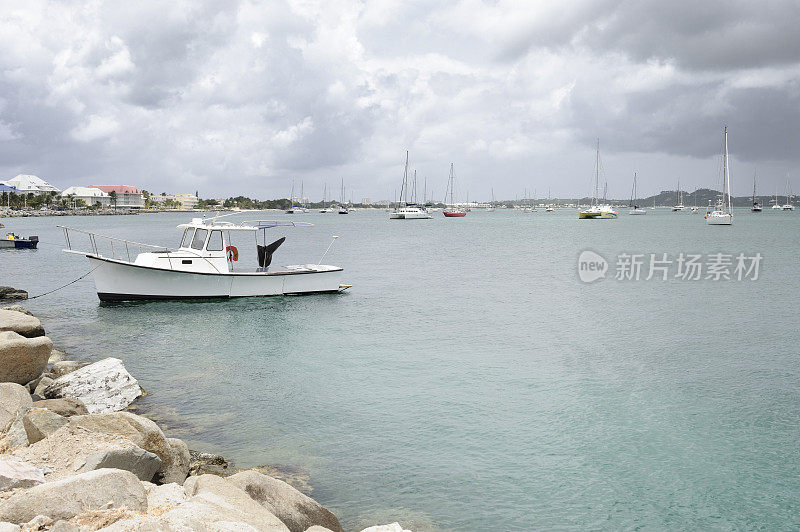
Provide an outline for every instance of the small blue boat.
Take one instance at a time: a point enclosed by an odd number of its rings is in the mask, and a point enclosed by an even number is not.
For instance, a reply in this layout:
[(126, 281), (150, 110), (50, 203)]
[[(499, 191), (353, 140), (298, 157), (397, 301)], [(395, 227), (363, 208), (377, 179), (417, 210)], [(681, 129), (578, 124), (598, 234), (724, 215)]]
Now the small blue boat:
[(33, 235), (26, 238), (21, 237), (13, 233), (7, 233), (6, 238), (1, 240), (0, 241), (0, 248), (22, 248), (35, 249), (37, 246), (39, 241), (38, 236)]

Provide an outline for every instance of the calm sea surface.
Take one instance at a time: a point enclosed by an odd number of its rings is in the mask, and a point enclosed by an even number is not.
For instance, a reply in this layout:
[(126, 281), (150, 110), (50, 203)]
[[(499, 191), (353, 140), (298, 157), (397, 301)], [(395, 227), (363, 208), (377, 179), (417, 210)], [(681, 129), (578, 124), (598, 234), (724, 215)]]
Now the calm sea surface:
[[(347, 529), (396, 520), (416, 530), (622, 529), (797, 529), (800, 525), (800, 338), (797, 304), (800, 214), (767, 211), (759, 215), (737, 211), (734, 227), (708, 227), (700, 214), (653, 211), (635, 218), (622, 209), (619, 220), (578, 221), (575, 211), (523, 213), (499, 210), (493, 213), (474, 211), (462, 219), (391, 221), (382, 211), (296, 215), (317, 225), (287, 232), (288, 240), (275, 255), (275, 264), (317, 262), (333, 234), (341, 236), (324, 262), (343, 266), (350, 291), (342, 295), (214, 301), (99, 304), (91, 277), (25, 305), (41, 318), (57, 346), (85, 359), (119, 356), (150, 394), (144, 402), (193, 448), (224, 453), (240, 465), (287, 464), (308, 470), (315, 497), (339, 516)], [(4, 219), (6, 230), (41, 236), (38, 251), (0, 250), (0, 283), (24, 288), (33, 295), (53, 289), (89, 271), (86, 258), (62, 253), (63, 238), (56, 223), (176, 248), (181, 234), (174, 228), (191, 214), (150, 214), (140, 216)], [(677, 254), (762, 254), (758, 281), (675, 280), (646, 279), (650, 254)], [(578, 279), (577, 256), (589, 248), (611, 262), (607, 278), (588, 285)], [(641, 281), (613, 279), (618, 253), (646, 254)], [(240, 263), (256, 263), (253, 243), (239, 239)], [(261, 219), (289, 218), (281, 213), (263, 213)], [(254, 219), (252, 212), (228, 220)]]

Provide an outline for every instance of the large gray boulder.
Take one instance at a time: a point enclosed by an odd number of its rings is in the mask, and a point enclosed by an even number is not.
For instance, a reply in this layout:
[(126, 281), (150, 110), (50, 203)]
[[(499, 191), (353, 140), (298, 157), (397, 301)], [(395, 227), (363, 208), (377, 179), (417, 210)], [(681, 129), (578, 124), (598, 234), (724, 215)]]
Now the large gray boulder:
[(32, 401), (30, 395), (24, 387), (15, 383), (0, 383), (0, 448), (13, 448), (28, 445), (27, 435), (23, 423), (23, 416), (32, 406)]
[(45, 483), (16, 493), (0, 503), (0, 520), (15, 523), (26, 523), (38, 515), (44, 515), (53, 519), (69, 519), (83, 512), (105, 508), (126, 508), (131, 511), (147, 512), (147, 497), (141, 482), (131, 472), (113, 469), (101, 469), (80, 474), (57, 481)]
[(127, 372), (121, 360), (114, 358), (107, 358), (100, 361), (81, 368), (58, 378), (43, 390), (44, 397), (48, 399), (66, 397), (80, 398), (90, 413), (98, 413), (115, 412), (125, 408), (143, 394), (137, 380)]
[(0, 332), (5, 331), (13, 331), (25, 337), (31, 338), (45, 335), (44, 329), (39, 319), (33, 316), (23, 313), (11, 310), (0, 309)]
[(70, 417), (76, 415), (85, 415), (89, 413), (82, 401), (72, 398), (60, 398), (58, 399), (49, 399), (34, 401), (32, 406), (35, 408), (45, 408), (63, 417)]
[(23, 461), (17, 460), (0, 459), (0, 491), (4, 491), (19, 488), (29, 488), (41, 484), (45, 482), (43, 471)]
[(29, 311), (23, 307), (19, 305), (12, 305), (10, 306), (2, 307), (2, 310), (7, 310), (19, 312), (30, 316), (34, 315)]
[[(156, 455), (162, 462), (156, 474), (163, 479), (174, 479), (174, 451), (161, 430), (153, 421), (129, 412), (114, 412), (101, 414), (91, 414), (84, 416), (74, 416), (69, 419), (69, 426), (74, 430), (92, 433), (123, 437), (142, 449)], [(174, 480), (166, 480), (167, 483)], [(184, 479), (180, 479), (181, 484)]]
[(229, 482), (245, 491), (250, 497), (275, 515), (293, 532), (302, 532), (315, 524), (329, 529), (335, 532), (342, 532), (342, 527), (334, 514), (315, 501), (284, 482), (253, 471), (244, 471), (226, 478)]
[(28, 292), (23, 290), (7, 286), (0, 286), (0, 300), (23, 300), (28, 299)]
[(26, 432), (29, 444), (35, 443), (51, 435), (60, 428), (68, 423), (67, 418), (61, 416), (47, 409), (41, 408), (33, 408), (23, 415), (23, 426)]
[(166, 438), (168, 444), (171, 456), (171, 464), (167, 467), (159, 474), (158, 479), (163, 484), (173, 483), (182, 484), (187, 477), (189, 472), (190, 453), (187, 444), (183, 441), (177, 438)]
[[(52, 347), (52, 341), (44, 335), (33, 338), (26, 337), (14, 331), (7, 330), (0, 333), (0, 382), (12, 382), (23, 385), (38, 378), (45, 370)], [(14, 312), (22, 317), (26, 315)]]
[(86, 472), (104, 468), (119, 469), (129, 471), (136, 475), (139, 480), (146, 481), (150, 481), (161, 466), (162, 461), (157, 455), (144, 450), (137, 446), (132, 446), (122, 449), (110, 449), (93, 453), (87, 456), (85, 463), (81, 471)]
[[(228, 521), (236, 521), (247, 524), (259, 531), (288, 531), (287, 527), (271, 512), (257, 503), (242, 490), (221, 477), (214, 475), (202, 475), (188, 478), (184, 485), (184, 490), (190, 499), (164, 515), (167, 521), (176, 524), (198, 520), (203, 523), (211, 525)], [(213, 529), (219, 529), (221, 526), (209, 526)]]
[(76, 361), (69, 361), (65, 360), (53, 363), (53, 364), (49, 371), (53, 376), (54, 379), (75, 371), (79, 369), (88, 365), (87, 363)]

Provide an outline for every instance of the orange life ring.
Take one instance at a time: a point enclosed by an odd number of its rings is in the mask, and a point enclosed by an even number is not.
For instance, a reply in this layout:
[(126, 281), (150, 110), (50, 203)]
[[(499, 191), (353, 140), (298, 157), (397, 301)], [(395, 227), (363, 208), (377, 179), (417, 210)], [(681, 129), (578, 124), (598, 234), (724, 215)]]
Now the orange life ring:
[(230, 261), (238, 261), (238, 249), (234, 246), (228, 246), (226, 247), (227, 259)]

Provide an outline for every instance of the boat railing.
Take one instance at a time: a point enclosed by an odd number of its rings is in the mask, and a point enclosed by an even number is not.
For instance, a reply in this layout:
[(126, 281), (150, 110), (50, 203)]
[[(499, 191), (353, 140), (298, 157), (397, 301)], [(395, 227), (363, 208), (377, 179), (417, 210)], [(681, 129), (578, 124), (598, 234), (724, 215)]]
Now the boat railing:
[[(120, 260), (135, 261), (137, 253), (148, 252), (170, 252), (167, 248), (120, 238), (103, 235), (79, 229), (63, 226), (56, 226), (63, 230), (68, 251), (92, 254), (98, 256), (108, 257)], [(86, 251), (83, 247), (86, 243), (91, 251)]]

